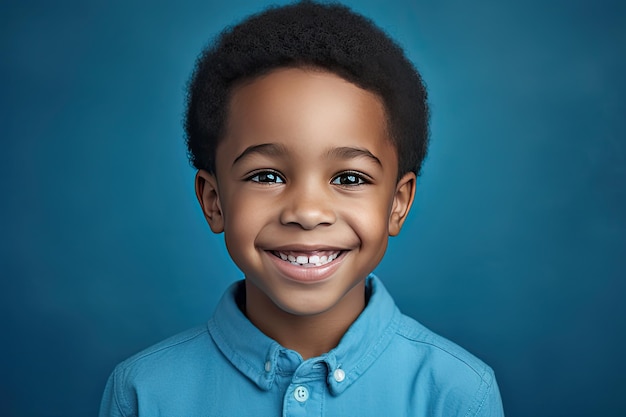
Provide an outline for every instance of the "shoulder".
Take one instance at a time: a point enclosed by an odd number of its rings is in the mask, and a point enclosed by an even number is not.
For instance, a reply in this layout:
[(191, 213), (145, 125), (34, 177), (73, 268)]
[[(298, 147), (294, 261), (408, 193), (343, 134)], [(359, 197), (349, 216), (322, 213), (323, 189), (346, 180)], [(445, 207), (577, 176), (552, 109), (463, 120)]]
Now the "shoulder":
[(157, 388), (157, 384), (165, 384), (172, 380), (183, 376), (187, 378), (192, 377), (202, 369), (206, 369), (215, 356), (216, 349), (213, 341), (209, 334), (206, 326), (198, 326), (175, 335), (145, 349), (118, 364), (114, 370), (114, 374), (118, 381), (126, 385), (130, 384), (145, 387)]
[(170, 337), (143, 350), (127, 359), (119, 364), (117, 368), (126, 369), (130, 368), (154, 361), (161, 361), (165, 357), (170, 357), (179, 358), (182, 351), (192, 351), (205, 348), (211, 343), (211, 338), (209, 337), (207, 327), (205, 325), (192, 328)]
[(155, 404), (160, 400), (171, 397), (173, 393), (179, 391), (191, 381), (203, 378), (203, 373), (210, 369), (212, 360), (216, 357), (216, 349), (205, 325), (185, 331), (156, 344), (134, 355), (120, 363), (116, 366), (107, 383), (101, 406), (101, 416), (130, 416), (135, 414), (142, 402), (144, 410), (147, 404)]
[(491, 368), (482, 361), (455, 343), (437, 334), (415, 320), (402, 314), (396, 333), (398, 337), (402, 339), (421, 356), (423, 360), (434, 361), (437, 365), (451, 368), (472, 374), (478, 378), (489, 380), (493, 374)]
[[(392, 349), (397, 357), (401, 357), (412, 370), (413, 385), (420, 393), (420, 397), (429, 396), (433, 404), (437, 404), (445, 410), (442, 415), (455, 415), (459, 414), (469, 416), (503, 416), (500, 396), (493, 370), (481, 360), (458, 345), (430, 330), (412, 318), (401, 315)], [(433, 411), (431, 415), (439, 415)]]

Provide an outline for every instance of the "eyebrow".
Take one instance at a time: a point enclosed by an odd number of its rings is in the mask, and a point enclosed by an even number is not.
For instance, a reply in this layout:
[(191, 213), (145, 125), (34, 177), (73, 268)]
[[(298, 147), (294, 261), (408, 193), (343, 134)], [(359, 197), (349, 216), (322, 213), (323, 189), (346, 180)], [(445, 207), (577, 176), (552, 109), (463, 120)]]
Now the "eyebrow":
[(332, 148), (327, 151), (327, 155), (334, 158), (346, 160), (351, 159), (360, 158), (364, 157), (372, 160), (378, 165), (382, 167), (381, 161), (373, 154), (368, 150), (363, 148), (349, 147), (335, 147), (337, 148)]
[[(256, 154), (268, 156), (283, 156), (288, 154), (287, 150), (283, 145), (275, 143), (265, 143), (263, 144), (255, 145), (248, 147), (233, 160), (233, 166), (241, 160), (251, 155)], [(368, 150), (363, 148), (349, 147), (336, 147), (328, 150), (325, 154), (329, 157), (344, 160), (366, 157), (382, 167), (381, 161), (373, 154)]]
[(268, 156), (283, 156), (288, 153), (286, 149), (283, 145), (274, 143), (265, 143), (263, 144), (255, 145), (248, 147), (240, 154), (235, 158), (232, 165), (234, 165), (241, 160), (249, 156), (254, 154), (258, 154)]

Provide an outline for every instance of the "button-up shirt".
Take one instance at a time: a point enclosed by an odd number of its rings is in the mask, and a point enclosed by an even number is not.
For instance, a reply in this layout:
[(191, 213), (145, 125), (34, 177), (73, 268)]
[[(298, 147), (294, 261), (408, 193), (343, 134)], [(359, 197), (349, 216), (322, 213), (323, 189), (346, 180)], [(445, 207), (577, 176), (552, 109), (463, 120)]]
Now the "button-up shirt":
[(233, 284), (223, 297), (208, 325), (192, 329), (166, 340), (120, 363), (109, 378), (101, 405), (100, 417), (125, 416), (169, 416), (173, 417), (216, 416), (357, 416), (361, 417), (400, 416), (503, 416), (501, 399), (492, 369), (460, 347), (432, 332), (414, 320), (401, 313), (378, 278), (370, 276), (367, 281), (368, 304), (335, 348), (320, 356), (304, 360), (297, 352), (284, 347), (265, 335), (249, 321), (237, 305), (244, 290), (243, 281)]

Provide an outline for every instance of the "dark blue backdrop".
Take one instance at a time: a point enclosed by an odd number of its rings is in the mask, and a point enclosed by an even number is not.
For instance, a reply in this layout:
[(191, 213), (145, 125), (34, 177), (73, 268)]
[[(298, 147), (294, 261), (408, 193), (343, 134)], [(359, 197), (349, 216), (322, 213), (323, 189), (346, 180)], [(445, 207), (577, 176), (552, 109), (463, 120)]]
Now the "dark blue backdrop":
[[(351, 1), (347, 3), (372, 18), (401, 42), (428, 82), (433, 111), (432, 144), (410, 221), (377, 270), (404, 311), (481, 357), (495, 368), (508, 416), (624, 416), (626, 328), (626, 142), (625, 115), (626, 7), (619, 1), (526, 1), (513, 4), (497, 1)], [(0, 215), (0, 351), (0, 414), (4, 416), (94, 416), (106, 378), (116, 362), (167, 336), (206, 321), (225, 286), (241, 276), (228, 258), (220, 236), (211, 235), (193, 196), (193, 171), (186, 161), (181, 124), (185, 83), (199, 49), (221, 28), (262, 7), (262, 0), (231, 0), (225, 5), (208, 2), (120, 1), (3, 1), (0, 5)]]

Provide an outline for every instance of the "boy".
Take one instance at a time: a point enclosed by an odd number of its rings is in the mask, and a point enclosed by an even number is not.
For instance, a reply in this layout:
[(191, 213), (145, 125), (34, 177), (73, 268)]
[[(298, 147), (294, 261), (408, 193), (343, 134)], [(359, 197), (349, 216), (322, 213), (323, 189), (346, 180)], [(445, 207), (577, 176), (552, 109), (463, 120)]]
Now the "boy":
[(399, 233), (414, 198), (416, 179), (426, 152), (428, 114), (425, 90), (420, 78), (399, 47), (369, 21), (342, 6), (305, 2), (265, 11), (226, 31), (199, 59), (189, 87), (186, 129), (190, 158), (197, 170), (195, 191), (211, 231), (224, 234), (229, 253), (246, 278), (232, 286), (223, 297), (208, 325), (182, 333), (138, 354), (117, 366), (107, 385), (99, 415), (104, 416), (481, 416), (503, 416), (499, 393), (492, 370), (465, 351), (400, 313), (373, 271), (385, 252), (388, 237)]

